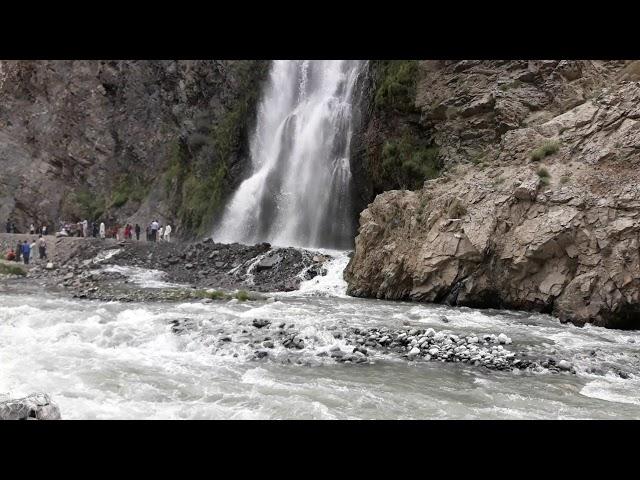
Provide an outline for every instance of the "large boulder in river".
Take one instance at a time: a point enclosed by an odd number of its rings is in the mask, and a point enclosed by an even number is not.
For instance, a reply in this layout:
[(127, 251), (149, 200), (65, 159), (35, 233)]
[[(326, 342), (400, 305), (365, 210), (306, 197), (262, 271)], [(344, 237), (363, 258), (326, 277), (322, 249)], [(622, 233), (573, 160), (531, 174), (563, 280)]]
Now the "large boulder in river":
[(499, 307), (548, 312), (579, 325), (589, 322), (608, 327), (640, 328), (640, 82), (621, 82), (610, 86), (597, 96), (539, 124), (511, 130), (502, 135), (493, 158), (480, 165), (469, 163), (450, 168), (444, 177), (427, 181), (420, 191), (393, 190), (379, 195), (361, 214), (354, 255), (345, 272), (349, 295), (434, 302), (475, 307)]
[(61, 418), (59, 407), (53, 402), (47, 394), (43, 393), (34, 393), (24, 398), (4, 401), (0, 401), (0, 420), (60, 420)]

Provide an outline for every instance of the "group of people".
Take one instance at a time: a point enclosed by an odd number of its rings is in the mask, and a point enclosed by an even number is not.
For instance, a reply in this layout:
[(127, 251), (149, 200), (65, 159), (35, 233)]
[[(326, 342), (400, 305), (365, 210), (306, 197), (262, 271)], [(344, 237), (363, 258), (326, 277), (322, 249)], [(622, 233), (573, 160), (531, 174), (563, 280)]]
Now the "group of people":
[[(47, 225), (42, 225), (36, 228), (34, 224), (35, 223), (31, 223), (29, 227), (29, 233), (34, 234), (47, 235)], [(6, 225), (6, 233), (20, 233), (16, 227), (15, 223), (10, 220), (7, 220)]]
[[(122, 226), (116, 223), (113, 227), (107, 228), (104, 221), (96, 222), (85, 220), (76, 223), (60, 222), (60, 228), (56, 235), (64, 237), (67, 236), (90, 237), (99, 238), (103, 239), (108, 238), (132, 240), (134, 233), (137, 241), (140, 241), (141, 227), (136, 223), (134, 227), (130, 224), (126, 224), (122, 233), (123, 237), (121, 239), (121, 232)], [(153, 242), (162, 241), (171, 242), (172, 225), (163, 226), (157, 220), (153, 220), (146, 228), (146, 240)], [(34, 234), (47, 235), (47, 225), (36, 228), (32, 222), (29, 228), (29, 233)], [(15, 224), (7, 219), (6, 226), (7, 233), (18, 233)], [(20, 256), (21, 252), (14, 252), (14, 255)]]
[(146, 229), (147, 241), (151, 241), (154, 242), (163, 240), (169, 242), (172, 230), (171, 224), (166, 226), (160, 225), (158, 221), (154, 220), (148, 225)]
[[(100, 222), (100, 224), (94, 224), (94, 229), (93, 236), (101, 238), (113, 238), (117, 240), (132, 240), (134, 235), (137, 241), (140, 241), (141, 228), (136, 222), (135, 226), (129, 224), (125, 224), (121, 239), (121, 226), (117, 223), (111, 228), (107, 229), (104, 222)], [(162, 241), (170, 242), (172, 229), (171, 225), (160, 225), (158, 221), (154, 219), (146, 228), (146, 240), (151, 242)]]
[[(36, 242), (35, 238), (30, 244), (27, 239), (22, 242), (18, 241), (15, 250), (12, 247), (6, 255), (6, 260), (20, 262), (21, 257), (25, 265), (29, 263), (32, 253), (38, 247), (39, 259), (47, 259), (47, 246), (46, 241), (42, 234), (41, 234)], [(34, 254), (34, 260), (35, 258), (35, 252)]]

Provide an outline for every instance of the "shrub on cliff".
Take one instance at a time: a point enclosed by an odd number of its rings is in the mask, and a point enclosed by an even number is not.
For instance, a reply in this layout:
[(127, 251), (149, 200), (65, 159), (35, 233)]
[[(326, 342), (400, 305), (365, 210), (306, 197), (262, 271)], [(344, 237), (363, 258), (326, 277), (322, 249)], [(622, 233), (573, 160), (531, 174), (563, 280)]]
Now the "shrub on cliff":
[(418, 75), (418, 61), (414, 60), (383, 60), (373, 66), (378, 69), (377, 89), (376, 87), (374, 102), (377, 108), (388, 110), (394, 110), (407, 113), (415, 111), (415, 107), (416, 87)]
[(448, 210), (448, 214), (449, 218), (453, 218), (455, 219), (460, 218), (467, 213), (467, 209), (458, 198), (454, 198), (450, 205)]
[(421, 187), (425, 180), (438, 176), (440, 169), (438, 158), (438, 148), (422, 145), (413, 137), (406, 135), (401, 138), (385, 142), (382, 151), (382, 165), (384, 174), (402, 188), (409, 189), (416, 189)]
[(531, 152), (530, 157), (532, 161), (539, 161), (546, 157), (555, 153), (559, 150), (560, 146), (560, 142), (556, 141), (545, 141), (543, 144)]

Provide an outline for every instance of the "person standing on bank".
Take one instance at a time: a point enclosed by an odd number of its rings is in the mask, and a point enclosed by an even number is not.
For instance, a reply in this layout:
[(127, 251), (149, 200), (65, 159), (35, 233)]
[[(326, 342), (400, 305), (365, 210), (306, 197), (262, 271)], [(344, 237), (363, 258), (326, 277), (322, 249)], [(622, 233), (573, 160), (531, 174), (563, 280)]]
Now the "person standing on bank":
[(19, 240), (17, 243), (15, 254), (16, 254), (16, 261), (19, 262), (21, 258), (22, 252), (22, 244)]
[(32, 256), (34, 262), (36, 259), (35, 253), (36, 249), (36, 240), (34, 239), (32, 239), (32, 241), (30, 245), (30, 255), (34, 255)]
[(159, 224), (156, 219), (151, 224), (151, 239), (154, 243), (155, 242), (157, 238), (157, 234), (159, 226)]
[(172, 229), (169, 223), (165, 228), (164, 231), (164, 239), (166, 242), (170, 242), (170, 236)]
[(101, 222), (100, 225), (99, 230), (100, 238), (103, 239), (105, 238), (106, 228), (104, 222)]
[(29, 263), (30, 249), (30, 247), (28, 243), (27, 240), (24, 240), (24, 242), (22, 246), (22, 254), (24, 262), (25, 265)]
[(41, 234), (38, 241), (39, 257), (41, 259), (45, 259), (47, 258), (46, 251), (46, 241), (45, 239)]
[(139, 224), (136, 223), (135, 228), (136, 240), (139, 241), (141, 229), (139, 225)]

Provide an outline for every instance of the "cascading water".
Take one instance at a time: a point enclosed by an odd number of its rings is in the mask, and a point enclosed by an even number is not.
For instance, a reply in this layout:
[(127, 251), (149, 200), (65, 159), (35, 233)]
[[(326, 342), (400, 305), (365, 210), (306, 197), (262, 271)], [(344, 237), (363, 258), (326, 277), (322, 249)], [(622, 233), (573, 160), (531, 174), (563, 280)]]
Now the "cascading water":
[(348, 248), (352, 246), (354, 231), (351, 192), (352, 179), (349, 164), (350, 142), (352, 131), (352, 101), (356, 81), (366, 62), (362, 61), (297, 61), (274, 61), (264, 96), (259, 106), (256, 128), (250, 143), (252, 173), (239, 187), (231, 199), (219, 224), (214, 230), (213, 237), (216, 241), (254, 243), (264, 240), (277, 245), (335, 248)]

